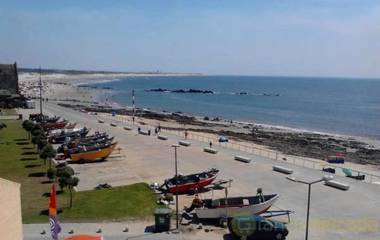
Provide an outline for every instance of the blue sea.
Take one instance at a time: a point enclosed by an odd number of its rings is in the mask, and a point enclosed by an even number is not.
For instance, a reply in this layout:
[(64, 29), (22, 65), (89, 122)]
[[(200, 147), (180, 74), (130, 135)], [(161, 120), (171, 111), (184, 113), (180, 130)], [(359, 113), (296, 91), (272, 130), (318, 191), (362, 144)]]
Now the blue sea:
[[(132, 106), (132, 89), (135, 89), (136, 103), (137, 107), (174, 112), (180, 111), (186, 114), (221, 118), (301, 129), (338, 134), (369, 137), (380, 140), (380, 80), (370, 79), (291, 77), (230, 76), (171, 76), (169, 77), (128, 77), (106, 82), (92, 84), (101, 87), (110, 87), (115, 91), (107, 98), (122, 105)], [(162, 88), (170, 90), (187, 89), (212, 90), (216, 94), (177, 93), (165, 92), (148, 92), (144, 90)]]

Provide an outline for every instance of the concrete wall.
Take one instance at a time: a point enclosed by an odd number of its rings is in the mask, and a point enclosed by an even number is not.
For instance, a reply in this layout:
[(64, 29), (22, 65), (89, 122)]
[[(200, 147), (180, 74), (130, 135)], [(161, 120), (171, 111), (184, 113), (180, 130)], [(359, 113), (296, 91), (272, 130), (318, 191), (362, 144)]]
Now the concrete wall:
[(22, 222), (21, 209), (20, 184), (3, 179), (0, 178), (0, 239), (13, 240), (23, 240), (23, 235)]

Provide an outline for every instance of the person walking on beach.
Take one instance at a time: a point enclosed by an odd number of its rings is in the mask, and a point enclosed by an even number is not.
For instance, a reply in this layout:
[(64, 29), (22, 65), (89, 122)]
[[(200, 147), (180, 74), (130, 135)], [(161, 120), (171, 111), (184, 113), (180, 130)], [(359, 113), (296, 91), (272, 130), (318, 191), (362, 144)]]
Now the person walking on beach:
[(209, 142), (209, 147), (212, 148), (212, 141)]
[(187, 139), (188, 133), (186, 129), (184, 134), (185, 136), (186, 141)]

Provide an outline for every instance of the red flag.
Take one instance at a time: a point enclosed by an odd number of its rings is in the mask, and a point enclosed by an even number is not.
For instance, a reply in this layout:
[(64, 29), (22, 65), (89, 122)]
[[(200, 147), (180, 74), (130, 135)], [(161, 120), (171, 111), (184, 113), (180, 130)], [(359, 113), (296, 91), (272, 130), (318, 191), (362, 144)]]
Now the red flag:
[(53, 182), (51, 189), (50, 195), (49, 208), (49, 216), (56, 216), (57, 212), (56, 205), (56, 192), (55, 185)]
[(57, 217), (56, 198), (56, 193), (55, 184), (53, 183), (50, 194), (49, 209), (49, 219), (51, 231), (52, 238), (55, 240), (58, 240), (58, 234), (60, 233), (61, 229)]

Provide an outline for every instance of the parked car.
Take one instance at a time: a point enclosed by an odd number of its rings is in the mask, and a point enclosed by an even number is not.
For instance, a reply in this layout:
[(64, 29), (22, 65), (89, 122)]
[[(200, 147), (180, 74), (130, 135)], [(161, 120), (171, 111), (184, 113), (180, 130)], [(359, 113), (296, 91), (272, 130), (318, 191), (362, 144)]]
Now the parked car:
[(245, 215), (243, 216), (238, 216), (233, 218), (228, 221), (228, 227), (235, 240), (236, 239), (241, 239), (241, 236), (247, 236), (247, 240), (251, 239), (252, 240), (260, 239), (261, 240), (284, 240), (289, 233), (287, 228), (285, 224), (281, 222), (267, 219), (263, 217), (254, 215)]
[(217, 140), (221, 143), (224, 142), (228, 142), (229, 141), (227, 137), (225, 136), (219, 136), (219, 140)]

